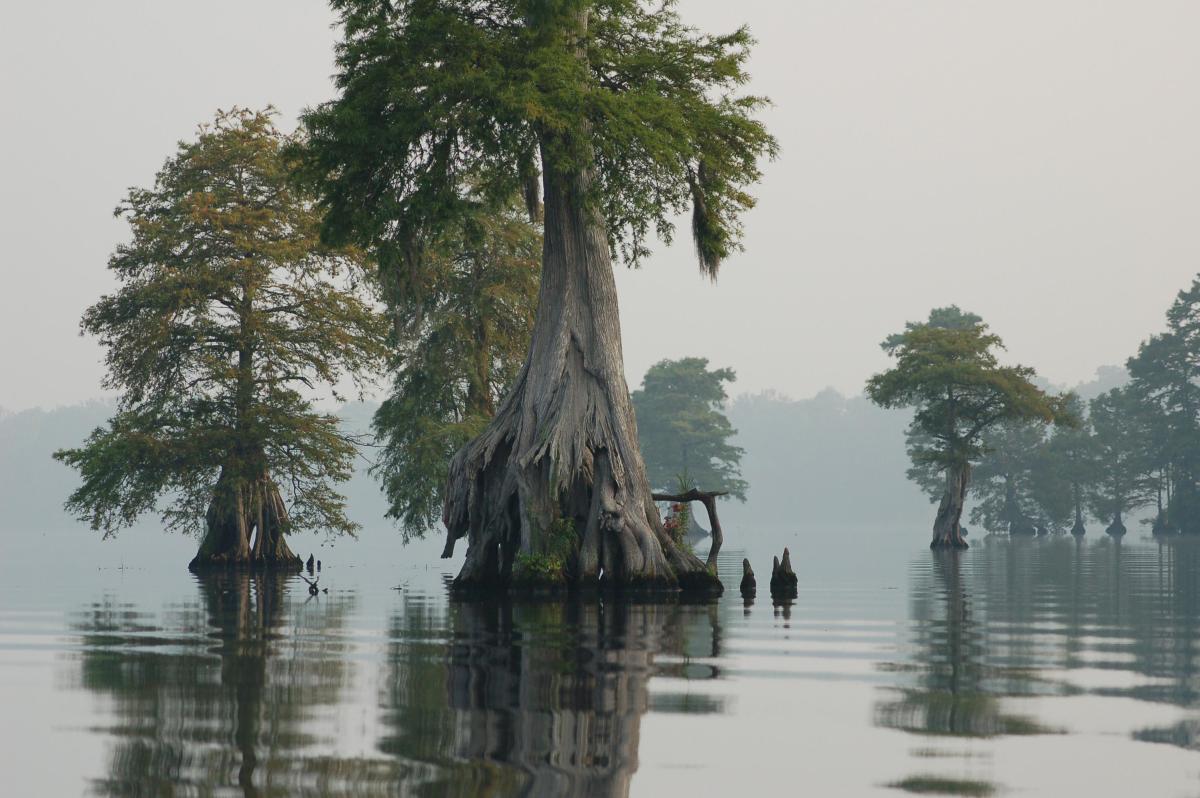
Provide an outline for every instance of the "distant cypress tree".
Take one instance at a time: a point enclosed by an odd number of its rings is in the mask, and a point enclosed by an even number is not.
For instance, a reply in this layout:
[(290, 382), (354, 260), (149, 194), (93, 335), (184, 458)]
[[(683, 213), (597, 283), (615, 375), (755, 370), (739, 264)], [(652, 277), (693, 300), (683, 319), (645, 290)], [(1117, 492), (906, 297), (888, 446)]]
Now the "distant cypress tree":
[(1128, 365), (1132, 379), (1130, 389), (1138, 401), (1128, 408), (1143, 415), (1143, 441), (1152, 447), (1151, 465), (1155, 470), (1157, 502), (1164, 505), (1157, 522), (1160, 531), (1175, 530), (1191, 534), (1200, 534), (1200, 280), (1199, 276), (1189, 288), (1180, 292), (1167, 313), (1167, 330), (1143, 343)]
[(1156, 483), (1152, 479), (1153, 461), (1147, 449), (1148, 431), (1144, 423), (1143, 407), (1135, 391), (1128, 386), (1111, 390), (1092, 400), (1090, 407), (1090, 419), (1094, 432), (1094, 444), (1096, 455), (1096, 472), (1088, 494), (1090, 507), (1095, 515), (1108, 524), (1106, 531), (1111, 535), (1120, 536), (1126, 533), (1125, 517), (1131, 512), (1152, 502)]
[(707, 358), (689, 358), (659, 361), (647, 371), (640, 389), (633, 392), (632, 399), (638, 423), (639, 439), (651, 485), (657, 490), (669, 492), (677, 488), (681, 477), (705, 491), (725, 491), (744, 502), (747, 484), (741, 477), (740, 465), (744, 450), (729, 442), (736, 432), (723, 411), (727, 397), (725, 385), (737, 379), (732, 369), (709, 369)]
[(865, 389), (870, 400), (885, 408), (912, 407), (916, 410), (909, 432), (909, 452), (919, 470), (940, 472), (944, 478), (942, 496), (933, 529), (932, 548), (966, 548), (960, 523), (973, 466), (985, 454), (984, 436), (999, 424), (1026, 421), (1055, 422), (1068, 421), (1063, 398), (1050, 396), (1033, 384), (1034, 370), (1023, 366), (1000, 366), (994, 351), (1003, 344), (978, 317), (953, 307), (932, 310), (928, 322), (907, 324), (905, 331), (889, 337), (881, 346), (896, 362), (894, 368), (871, 377)]

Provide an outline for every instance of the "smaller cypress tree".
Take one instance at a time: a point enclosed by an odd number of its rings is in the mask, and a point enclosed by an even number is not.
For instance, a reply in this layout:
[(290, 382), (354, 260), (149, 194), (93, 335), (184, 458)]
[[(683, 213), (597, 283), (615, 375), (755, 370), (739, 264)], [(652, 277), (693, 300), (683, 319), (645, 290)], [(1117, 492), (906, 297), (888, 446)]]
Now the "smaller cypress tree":
[(320, 215), (313, 201), (293, 186), (283, 148), (288, 139), (273, 126), (272, 112), (223, 111), (167, 161), (151, 189), (133, 189), (116, 213), (129, 221), (133, 240), (119, 247), (108, 263), (121, 288), (87, 310), (80, 326), (107, 347), (107, 387), (121, 390), (118, 410), (106, 428), (97, 428), (80, 448), (58, 451), (55, 457), (80, 471), (84, 483), (70, 496), (66, 506), (108, 537), (169, 497), (161, 511), (167, 527), (204, 533), (192, 569), (246, 565), (300, 568), (283, 535), (304, 528), (351, 534), (355, 528), (331, 484), (348, 479), (356, 447), (333, 416), (313, 409), (312, 393), (323, 386), (333, 392), (340, 380), (382, 363), (386, 323), (374, 309), (372, 284), (363, 282), (359, 254), (351, 248), (329, 249), (319, 243)]

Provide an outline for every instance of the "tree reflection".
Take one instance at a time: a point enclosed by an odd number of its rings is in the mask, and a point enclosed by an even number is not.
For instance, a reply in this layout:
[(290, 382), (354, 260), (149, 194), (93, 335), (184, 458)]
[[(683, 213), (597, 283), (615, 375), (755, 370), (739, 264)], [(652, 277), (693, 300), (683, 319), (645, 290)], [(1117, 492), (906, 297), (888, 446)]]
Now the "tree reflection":
[[(1051, 732), (1028, 718), (1003, 712), (1005, 698), (1085, 693), (1125, 697), (1189, 708), (1200, 702), (1200, 675), (1196, 661), (1200, 647), (1200, 541), (1174, 537), (1153, 547), (1124, 545), (1108, 539), (1085, 545), (1068, 541), (1015, 541), (962, 555), (938, 554), (913, 570), (911, 590), (912, 658), (888, 667), (910, 675), (910, 684), (876, 704), (875, 719), (879, 725), (917, 733), (980, 737)], [(1200, 720), (1188, 718), (1171, 727), (1137, 730), (1136, 738), (1200, 749)], [(1148, 678), (1103, 680), (1098, 685), (1076, 682), (1074, 670), (1132, 672)]]
[(894, 666), (898, 670), (912, 672), (914, 686), (889, 693), (889, 698), (876, 704), (875, 724), (914, 733), (974, 737), (989, 737), (1012, 734), (1036, 734), (1050, 731), (1029, 718), (1003, 712), (997, 696), (1023, 691), (1012, 684), (1021, 677), (1017, 672), (995, 667), (985, 661), (985, 642), (983, 629), (975, 623), (973, 610), (963, 583), (962, 568), (963, 553), (956, 551), (930, 552), (932, 567), (928, 573), (935, 584), (915, 586), (913, 605), (915, 664)]
[[(117, 795), (236, 790), (248, 796), (284, 793), (318, 774), (294, 752), (319, 741), (306, 730), (317, 709), (337, 702), (345, 677), (340, 648), (325, 634), (315, 647), (289, 626), (287, 574), (230, 572), (197, 577), (198, 602), (166, 614), (164, 626), (148, 625), (140, 615), (111, 602), (92, 606), (71, 624), (83, 641), (79, 678), (85, 688), (111, 697), (115, 721), (104, 731), (114, 737), (107, 774), (93, 785), (97, 793)], [(304, 614), (304, 623), (314, 623), (323, 632), (339, 624), (347, 603), (327, 599)]]
[(648, 710), (703, 713), (724, 711), (720, 697), (648, 690), (652, 675), (711, 680), (721, 675), (711, 659), (721, 655), (721, 628), (717, 606), (587, 601), (520, 603), (506, 601), (452, 602), (445, 620), (450, 640), (441, 660), (426, 631), (439, 623), (429, 606), (416, 602), (393, 620), (392, 668), (384, 698), (390, 733), (380, 745), (416, 776), (425, 765), (431, 795), (627, 796), (631, 778), (636, 771), (641, 718)]

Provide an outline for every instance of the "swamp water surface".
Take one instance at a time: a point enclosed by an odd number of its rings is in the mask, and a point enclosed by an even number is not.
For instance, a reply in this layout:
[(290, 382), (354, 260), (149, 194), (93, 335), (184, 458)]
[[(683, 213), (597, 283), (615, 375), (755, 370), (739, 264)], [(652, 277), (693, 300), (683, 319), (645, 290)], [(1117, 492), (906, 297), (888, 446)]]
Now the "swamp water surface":
[[(950, 795), (1200, 796), (1200, 543), (1088, 540), (980, 541), (962, 555), (925, 552), (919, 534), (905, 532), (865, 546), (852, 537), (809, 557), (801, 535), (776, 536), (750, 551), (762, 591), (748, 604), (737, 593), (742, 551), (721, 557), (726, 596), (710, 604), (591, 601), (550, 603), (450, 601), (444, 587), (455, 566), (394, 545), (367, 556), (350, 547), (327, 551), (317, 598), (299, 578), (238, 575), (196, 578), (184, 571), (189, 541), (170, 543), (172, 560), (109, 543), (99, 558), (63, 565), (57, 537), (8, 546), (0, 568), (0, 701), (4, 718), (0, 763), (4, 795), (303, 795), (538, 796)], [(798, 599), (775, 607), (765, 590), (772, 547), (789, 543), (801, 582)]]

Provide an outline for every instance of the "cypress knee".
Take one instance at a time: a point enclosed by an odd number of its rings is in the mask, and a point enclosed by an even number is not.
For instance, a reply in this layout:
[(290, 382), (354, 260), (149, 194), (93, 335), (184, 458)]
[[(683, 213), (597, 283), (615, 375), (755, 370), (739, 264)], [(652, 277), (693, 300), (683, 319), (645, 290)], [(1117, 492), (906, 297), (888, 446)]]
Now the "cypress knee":
[(741, 595), (745, 598), (753, 598), (756, 594), (756, 581), (755, 576), (748, 559), (743, 558), (743, 576), (740, 585), (740, 589)]
[(776, 598), (795, 598), (798, 594), (798, 580), (791, 566), (789, 549), (785, 547), (782, 559), (774, 558), (770, 586), (772, 596)]

